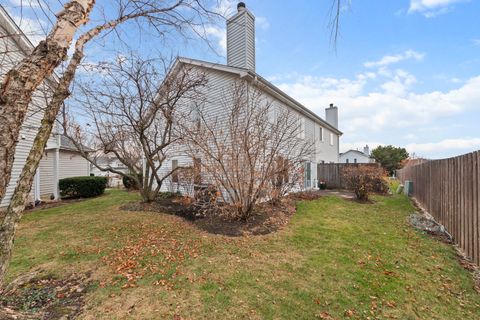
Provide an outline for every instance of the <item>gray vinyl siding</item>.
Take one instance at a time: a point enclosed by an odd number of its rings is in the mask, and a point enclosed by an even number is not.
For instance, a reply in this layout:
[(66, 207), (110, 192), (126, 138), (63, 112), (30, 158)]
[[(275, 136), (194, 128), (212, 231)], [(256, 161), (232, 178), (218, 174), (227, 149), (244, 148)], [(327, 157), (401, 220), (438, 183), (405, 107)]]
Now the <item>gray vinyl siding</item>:
[(43, 200), (49, 200), (51, 195), (54, 193), (55, 176), (54, 175), (54, 164), (55, 150), (49, 150), (45, 151), (39, 165), (40, 175), (40, 195)]
[(60, 150), (59, 159), (59, 179), (71, 177), (82, 176), (89, 176), (89, 165), (88, 161), (83, 158), (78, 152)]
[(227, 57), (228, 65), (251, 70), (255, 70), (255, 20), (252, 14), (247, 11), (243, 11), (232, 18), (227, 23)]
[[(273, 103), (274, 108), (276, 113), (281, 110), (287, 110), (304, 119), (305, 125), (305, 138), (315, 142), (315, 152), (306, 160), (312, 163), (311, 168), (312, 186), (316, 186), (316, 163), (327, 162), (338, 162), (338, 135), (335, 133), (335, 142), (332, 147), (329, 143), (329, 136), (331, 131), (324, 127), (324, 142), (317, 141), (319, 137), (318, 128), (321, 125), (318, 120), (300, 113), (282, 101), (265, 92), (264, 94), (265, 98)], [(227, 117), (224, 106), (230, 101), (232, 88), (235, 82), (239, 80), (238, 76), (230, 73), (203, 67), (203, 71), (207, 73), (207, 84), (204, 90), (205, 98), (205, 103), (203, 107), (204, 113), (208, 114), (212, 117), (218, 118)], [(178, 160), (179, 166), (188, 166), (192, 165), (192, 159), (183, 155), (179, 146), (177, 154), (168, 159), (160, 171), (162, 175), (167, 174), (171, 169), (171, 164), (173, 159)], [(162, 187), (162, 191), (179, 191), (188, 193), (192, 189), (186, 190), (182, 189), (184, 187), (167, 180)], [(208, 177), (204, 177), (204, 181), (208, 181)]]
[[(23, 168), (41, 120), (41, 115), (38, 111), (38, 108), (42, 101), (37, 97), (32, 101), (30, 109), (25, 119), (25, 123), (20, 133), (20, 138), (16, 148), (15, 159), (12, 170), (11, 179), (6, 191), (5, 197), (0, 204), (0, 207), (5, 207), (9, 204), (21, 172)], [(16, 37), (4, 36), (11, 33), (11, 31), (7, 32), (3, 26), (5, 22), (0, 15), (0, 79), (2, 79), (9, 70), (19, 61), (25, 56), (19, 45), (15, 40)], [(33, 191), (32, 189), (29, 201), (33, 201)]]

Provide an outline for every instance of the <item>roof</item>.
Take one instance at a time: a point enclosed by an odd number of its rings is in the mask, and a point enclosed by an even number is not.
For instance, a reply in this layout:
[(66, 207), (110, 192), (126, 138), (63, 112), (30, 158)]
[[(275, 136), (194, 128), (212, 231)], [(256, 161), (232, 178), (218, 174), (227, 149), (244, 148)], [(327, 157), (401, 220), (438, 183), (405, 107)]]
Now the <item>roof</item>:
[[(30, 54), (35, 48), (34, 44), (30, 40), (27, 36), (13, 19), (4, 7), (0, 3), (0, 25), (6, 30), (8, 34), (12, 35), (11, 37), (18, 45), (25, 55)], [(51, 85), (59, 82), (59, 76), (54, 72), (48, 78), (47, 84)]]
[(29, 39), (15, 22), (2, 5), (0, 5), (0, 25), (5, 28), (8, 33), (14, 35), (12, 37), (19, 46), (24, 53), (29, 53), (33, 50), (34, 46)]
[(351, 152), (357, 153), (367, 157), (371, 158), (371, 156), (364, 153), (364, 152), (357, 150), (356, 150), (351, 149), (347, 151), (339, 154), (340, 156), (345, 154)]
[[(75, 145), (71, 139), (64, 135), (60, 135), (60, 144), (59, 148), (62, 150), (74, 151), (78, 151), (77, 147)], [(87, 152), (93, 151), (92, 149), (82, 144), (82, 149)]]
[(252, 70), (220, 64), (194, 59), (182, 57), (179, 57), (176, 63), (180, 63), (192, 65), (237, 75), (241, 78), (250, 78), (259, 82), (265, 86), (273, 96), (283, 101), (294, 109), (313, 120), (322, 124), (322, 125), (338, 135), (342, 135), (343, 133), (323, 119), (315, 113), (287, 94)]

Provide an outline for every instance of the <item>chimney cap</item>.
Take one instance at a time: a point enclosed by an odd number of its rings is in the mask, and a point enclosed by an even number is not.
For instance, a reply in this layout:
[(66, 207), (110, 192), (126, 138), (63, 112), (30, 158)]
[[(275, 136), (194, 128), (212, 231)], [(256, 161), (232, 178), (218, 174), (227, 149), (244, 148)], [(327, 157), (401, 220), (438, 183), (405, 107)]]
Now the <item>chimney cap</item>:
[(239, 11), (246, 8), (246, 4), (243, 2), (239, 2), (237, 6), (237, 8)]

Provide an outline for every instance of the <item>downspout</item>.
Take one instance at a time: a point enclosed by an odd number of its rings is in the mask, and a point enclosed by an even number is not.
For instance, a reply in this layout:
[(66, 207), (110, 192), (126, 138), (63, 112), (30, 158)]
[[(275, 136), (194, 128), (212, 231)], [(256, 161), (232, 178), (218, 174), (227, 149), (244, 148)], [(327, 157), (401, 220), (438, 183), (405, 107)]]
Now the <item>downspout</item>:
[(59, 151), (60, 151), (61, 137), (57, 132), (56, 137), (56, 148), (54, 149), (53, 166), (53, 176), (54, 186), (53, 188), (54, 200), (58, 201), (60, 199), (59, 188), (60, 167), (59, 169), (60, 160)]
[(34, 181), (34, 200), (35, 205), (41, 202), (41, 198), (40, 197), (41, 193), (40, 186), (40, 168), (38, 167), (35, 174)]

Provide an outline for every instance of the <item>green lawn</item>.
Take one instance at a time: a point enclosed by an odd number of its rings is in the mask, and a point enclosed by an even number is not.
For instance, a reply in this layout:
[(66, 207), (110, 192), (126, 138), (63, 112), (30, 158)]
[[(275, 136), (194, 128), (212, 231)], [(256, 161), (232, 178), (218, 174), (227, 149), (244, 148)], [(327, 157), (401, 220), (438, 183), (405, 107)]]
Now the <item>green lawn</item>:
[[(25, 216), (20, 225), (9, 275), (9, 280), (37, 266), (58, 277), (73, 272), (91, 272), (94, 283), (88, 294), (83, 319), (173, 319), (229, 319), (329, 319), (341, 319), (349, 317), (356, 319), (480, 319), (480, 295), (474, 292), (472, 276), (459, 266), (452, 247), (436, 241), (410, 228), (405, 219), (414, 209), (404, 196), (374, 197), (375, 204), (360, 204), (335, 197), (324, 197), (319, 200), (299, 203), (297, 214), (285, 229), (272, 235), (247, 238), (230, 238), (205, 234), (179, 218), (160, 214), (119, 211), (120, 204), (137, 199), (136, 195), (118, 191), (109, 191), (107, 195), (96, 199), (30, 213)], [(126, 277), (135, 278), (127, 282)]]

